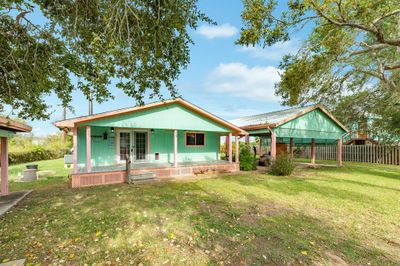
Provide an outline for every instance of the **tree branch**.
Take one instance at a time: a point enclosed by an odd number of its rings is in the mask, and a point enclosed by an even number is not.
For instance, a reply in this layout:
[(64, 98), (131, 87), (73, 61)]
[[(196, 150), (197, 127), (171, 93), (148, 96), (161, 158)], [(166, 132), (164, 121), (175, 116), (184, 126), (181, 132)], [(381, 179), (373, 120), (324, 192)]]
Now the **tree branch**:
[(382, 68), (385, 70), (391, 70), (400, 69), (400, 63), (395, 63), (393, 64), (387, 65)]
[(16, 25), (19, 26), (20, 24), (21, 19), (25, 19), (26, 21), (25, 15), (31, 12), (29, 11), (25, 11), (27, 10), (23, 11), (17, 15), (15, 21), (16, 19)]
[(373, 44), (375, 45), (368, 46), (368, 48), (360, 50), (355, 51), (351, 53), (350, 53), (349, 57), (356, 55), (367, 53), (371, 52), (371, 51), (384, 49), (390, 47), (390, 45), (388, 44)]
[(384, 16), (379, 17), (372, 22), (373, 25), (375, 25), (380, 21), (388, 17), (398, 14), (400, 14), (400, 9), (396, 9), (398, 10), (395, 10), (383, 15)]
[(360, 29), (361, 30), (372, 33), (380, 43), (385, 43), (394, 46), (400, 46), (400, 39), (390, 40), (385, 40), (385, 39), (382, 32), (377, 28), (376, 27), (372, 28), (366, 25), (347, 21), (346, 20), (340, 21), (338, 21), (328, 16), (322, 12), (314, 2), (312, 2), (312, 4), (318, 14), (324, 18), (329, 22), (337, 26), (342, 26)]

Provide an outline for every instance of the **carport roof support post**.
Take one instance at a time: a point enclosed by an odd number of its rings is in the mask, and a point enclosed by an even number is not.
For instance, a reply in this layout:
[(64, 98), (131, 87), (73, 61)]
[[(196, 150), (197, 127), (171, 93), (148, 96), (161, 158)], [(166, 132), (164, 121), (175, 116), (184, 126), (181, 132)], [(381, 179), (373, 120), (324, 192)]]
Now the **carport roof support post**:
[(0, 154), (1, 158), (0, 157), (1, 167), (1, 194), (4, 195), (8, 195), (9, 191), (8, 190), (8, 141), (7, 137), (1, 137), (1, 150)]

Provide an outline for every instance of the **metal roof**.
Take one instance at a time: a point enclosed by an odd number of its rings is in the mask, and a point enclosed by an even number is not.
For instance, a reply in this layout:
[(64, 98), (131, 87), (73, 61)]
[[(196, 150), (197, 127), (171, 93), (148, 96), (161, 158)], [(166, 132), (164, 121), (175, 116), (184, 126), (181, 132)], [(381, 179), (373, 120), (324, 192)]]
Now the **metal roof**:
[(271, 112), (243, 117), (228, 121), (239, 127), (252, 126), (257, 125), (261, 125), (265, 124), (267, 125), (276, 124), (280, 124), (280, 123), (298, 115), (308, 110), (314, 106), (313, 105), (309, 106), (302, 107), (294, 108), (278, 111)]

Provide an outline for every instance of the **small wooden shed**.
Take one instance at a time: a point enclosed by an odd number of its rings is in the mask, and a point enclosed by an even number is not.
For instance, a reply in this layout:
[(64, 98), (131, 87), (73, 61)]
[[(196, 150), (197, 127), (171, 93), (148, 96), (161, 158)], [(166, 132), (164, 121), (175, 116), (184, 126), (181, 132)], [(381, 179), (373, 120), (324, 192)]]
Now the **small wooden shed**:
[[(249, 116), (236, 119), (230, 122), (248, 132), (250, 136), (256, 136), (262, 139), (268, 139), (270, 144), (271, 159), (275, 159), (280, 150), (284, 151), (289, 144), (289, 153), (293, 158), (294, 145), (298, 144), (307, 145), (311, 145), (311, 163), (315, 164), (315, 148), (316, 144), (330, 144), (337, 143), (338, 147), (338, 154), (337, 156), (339, 165), (342, 165), (342, 136), (349, 130), (341, 123), (321, 105), (313, 105), (311, 106), (301, 107)], [(259, 153), (262, 150), (260, 146)], [(248, 143), (248, 136), (246, 140)]]
[(0, 171), (1, 179), (1, 195), (6, 195), (9, 193), (8, 188), (8, 139), (14, 136), (18, 132), (29, 132), (33, 129), (29, 126), (21, 123), (4, 117), (0, 117), (0, 163), (1, 173)]

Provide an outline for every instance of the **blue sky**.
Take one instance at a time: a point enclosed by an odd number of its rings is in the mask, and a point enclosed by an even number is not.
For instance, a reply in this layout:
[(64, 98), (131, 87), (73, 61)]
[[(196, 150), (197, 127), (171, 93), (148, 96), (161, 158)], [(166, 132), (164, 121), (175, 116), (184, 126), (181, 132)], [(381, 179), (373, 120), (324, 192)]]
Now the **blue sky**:
[[(279, 104), (279, 99), (274, 94), (274, 83), (280, 80), (276, 67), (285, 53), (294, 53), (301, 44), (302, 39), (296, 36), (291, 41), (263, 49), (255, 47), (247, 48), (235, 45), (235, 41), (239, 36), (241, 21), (240, 15), (243, 7), (241, 0), (221, 0), (215, 1), (199, 0), (201, 10), (218, 23), (217, 27), (203, 24), (195, 31), (191, 31), (191, 35), (195, 43), (191, 48), (191, 62), (188, 68), (182, 71), (180, 78), (176, 81), (176, 85), (182, 97), (216, 115), (228, 120), (238, 117), (277, 110), (285, 108)], [(38, 135), (56, 134), (57, 130), (51, 123), (62, 118), (62, 111), (58, 106), (60, 101), (54, 96), (50, 96), (45, 100), (53, 106), (54, 111), (50, 120), (29, 122), (33, 127), (33, 134)], [(135, 105), (135, 101), (111, 85), (110, 89), (116, 99), (100, 104), (94, 104), (94, 113), (101, 112)], [(82, 93), (74, 92), (72, 105), (75, 109), (75, 114), (68, 113), (67, 118), (88, 114), (88, 104)], [(164, 98), (170, 98), (166, 94)]]

